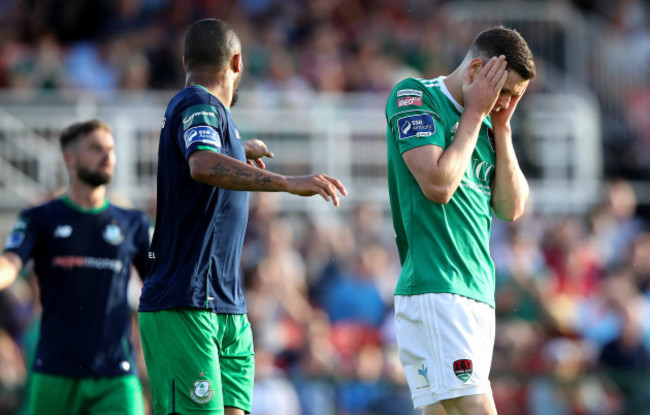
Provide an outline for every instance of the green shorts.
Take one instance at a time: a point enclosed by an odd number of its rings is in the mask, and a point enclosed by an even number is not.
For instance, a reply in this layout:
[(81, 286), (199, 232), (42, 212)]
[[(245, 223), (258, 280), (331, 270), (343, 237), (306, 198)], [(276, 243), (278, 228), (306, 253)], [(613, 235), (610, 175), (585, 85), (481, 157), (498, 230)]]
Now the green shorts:
[(139, 324), (145, 360), (151, 387), (155, 415), (175, 413), (186, 415), (203, 413), (224, 414), (224, 406), (236, 407), (250, 413), (251, 409), (254, 374), (254, 353), (251, 327), (246, 315), (216, 314), (206, 310), (183, 308), (139, 313)]
[(34, 373), (31, 381), (29, 398), (30, 402), (30, 415), (59, 415), (81, 414), (104, 415), (144, 415), (142, 388), (136, 375), (131, 375), (101, 378), (79, 378), (59, 376), (38, 373)]

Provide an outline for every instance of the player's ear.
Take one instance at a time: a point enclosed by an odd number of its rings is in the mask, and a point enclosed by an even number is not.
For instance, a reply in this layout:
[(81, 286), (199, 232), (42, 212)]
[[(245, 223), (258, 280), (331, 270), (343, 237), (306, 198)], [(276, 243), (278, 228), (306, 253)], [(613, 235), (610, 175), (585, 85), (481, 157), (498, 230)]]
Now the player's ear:
[(63, 151), (63, 158), (64, 162), (69, 169), (73, 164), (74, 162), (74, 152), (68, 149)]
[(186, 60), (184, 56), (182, 56), (182, 65), (185, 72), (187, 72), (187, 64)]
[(472, 59), (468, 66), (468, 70), (472, 77), (475, 77), (480, 72), (484, 65), (483, 59), (479, 58), (475, 58), (473, 59)]
[(232, 58), (231, 65), (233, 72), (238, 73), (242, 71), (243, 67), (242, 57), (241, 53), (235, 53)]

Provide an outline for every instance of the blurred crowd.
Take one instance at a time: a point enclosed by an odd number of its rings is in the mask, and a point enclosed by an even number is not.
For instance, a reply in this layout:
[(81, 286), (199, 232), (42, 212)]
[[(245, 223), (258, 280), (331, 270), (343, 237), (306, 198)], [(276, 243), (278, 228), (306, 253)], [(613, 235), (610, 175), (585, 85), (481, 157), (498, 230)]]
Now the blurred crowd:
[[(101, 95), (124, 90), (179, 89), (185, 81), (180, 62), (184, 32), (190, 23), (202, 17), (217, 16), (232, 23), (243, 41), (247, 74), (242, 87), (263, 96), (266, 91), (288, 91), (289, 105), (305, 105), (313, 92), (387, 92), (401, 77), (446, 73), (457, 64), (459, 50), (449, 50), (447, 22), (439, 11), (450, 1), (386, 0), (224, 0), (218, 1), (126, 0), (104, 1), (66, 0), (9, 0), (0, 2), (0, 87), (14, 91), (80, 89)], [(493, 389), (500, 415), (650, 414), (650, 232), (645, 221), (637, 215), (636, 195), (627, 180), (611, 180), (603, 190), (601, 202), (585, 215), (544, 216), (529, 209), (525, 217), (512, 224), (493, 221), (492, 250), (497, 272), (497, 332), (492, 373)], [(400, 270), (388, 214), (375, 206), (360, 203), (350, 214), (325, 218), (286, 216), (274, 194), (258, 194), (251, 198), (251, 217), (242, 262), (249, 313), (254, 330), (257, 358), (254, 409), (255, 415), (389, 415), (414, 413), (397, 354), (392, 316), (392, 292)], [(614, 97), (606, 115), (605, 144), (609, 150), (625, 150), (607, 153), (609, 172), (635, 179), (650, 177), (650, 82), (649, 2), (638, 0), (619, 1), (577, 0), (570, 2), (590, 21), (600, 21), (607, 30), (609, 55), (594, 63), (604, 75), (629, 70), (631, 85), (612, 92), (607, 84), (591, 85), (602, 100)], [(38, 290), (28, 270), (24, 278), (0, 294), (0, 414), (22, 411), (31, 355), (38, 331)], [(137, 307), (139, 284), (134, 279), (132, 302)], [(147, 376), (142, 361), (138, 368), (146, 390)]]
[[(496, 266), (497, 290), (497, 330), (492, 371), (493, 391), (500, 415), (571, 415), (650, 414), (650, 232), (645, 221), (636, 215), (636, 196), (628, 181), (611, 181), (603, 191), (602, 201), (586, 215), (542, 216), (529, 209), (524, 217), (513, 223), (493, 221), (492, 251)], [(277, 193), (259, 193), (251, 198), (250, 219), (242, 260), (245, 291), (256, 347), (256, 380), (253, 406), (255, 415), (376, 415), (415, 414), (397, 355), (392, 313), (394, 285), (400, 270), (388, 216), (374, 205), (360, 204), (344, 216), (318, 217), (285, 214), (280, 207)], [(37, 337), (38, 317), (37, 286), (29, 272), (0, 296), (0, 413), (11, 413), (23, 404), (30, 357)], [(138, 352), (140, 376), (147, 391), (147, 380), (136, 329), (133, 338)], [(136, 310), (140, 285), (134, 277), (131, 298)]]

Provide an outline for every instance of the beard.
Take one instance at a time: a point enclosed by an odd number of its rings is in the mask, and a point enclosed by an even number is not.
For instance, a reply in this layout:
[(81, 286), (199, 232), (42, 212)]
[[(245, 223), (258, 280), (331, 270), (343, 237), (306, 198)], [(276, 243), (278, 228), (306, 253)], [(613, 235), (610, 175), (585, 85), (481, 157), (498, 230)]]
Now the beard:
[(234, 91), (231, 101), (230, 107), (232, 108), (237, 102), (239, 98), (239, 88), (237, 87)]
[(239, 98), (239, 88), (241, 80), (241, 74), (235, 82), (234, 81), (233, 90), (233, 95), (231, 100), (230, 107), (234, 107), (237, 102)]
[(83, 167), (79, 167), (77, 171), (77, 176), (79, 180), (93, 187), (97, 187), (108, 184), (112, 177), (112, 173), (106, 173), (102, 172), (92, 171)]

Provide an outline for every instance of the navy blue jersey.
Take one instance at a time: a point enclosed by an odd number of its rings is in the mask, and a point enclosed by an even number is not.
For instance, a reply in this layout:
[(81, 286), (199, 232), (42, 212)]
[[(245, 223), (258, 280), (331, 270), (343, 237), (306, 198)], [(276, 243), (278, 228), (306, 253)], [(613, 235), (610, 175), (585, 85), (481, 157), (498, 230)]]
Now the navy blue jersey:
[(150, 264), (140, 300), (139, 311), (150, 311), (182, 307), (206, 309), (216, 313), (244, 314), (246, 310), (239, 272), (241, 253), (248, 217), (248, 192), (222, 189), (197, 182), (191, 178), (188, 160), (194, 151), (214, 151), (245, 162), (245, 151), (238, 132), (229, 112), (218, 99), (198, 85), (186, 88), (173, 97), (166, 110), (160, 137), (157, 185), (157, 215), (150, 256)]
[(130, 341), (130, 310), (127, 298), (127, 286), (130, 275), (130, 264), (134, 265), (141, 276), (145, 276), (149, 243), (149, 223), (145, 215), (138, 211), (119, 208), (107, 202), (101, 209), (83, 210), (65, 197), (26, 210), (21, 213), (5, 243), (5, 250), (17, 254), (25, 264), (32, 257), (38, 279), (42, 309), (40, 336), (34, 363), (34, 371), (54, 375), (78, 377), (108, 377), (133, 373), (133, 356)]

